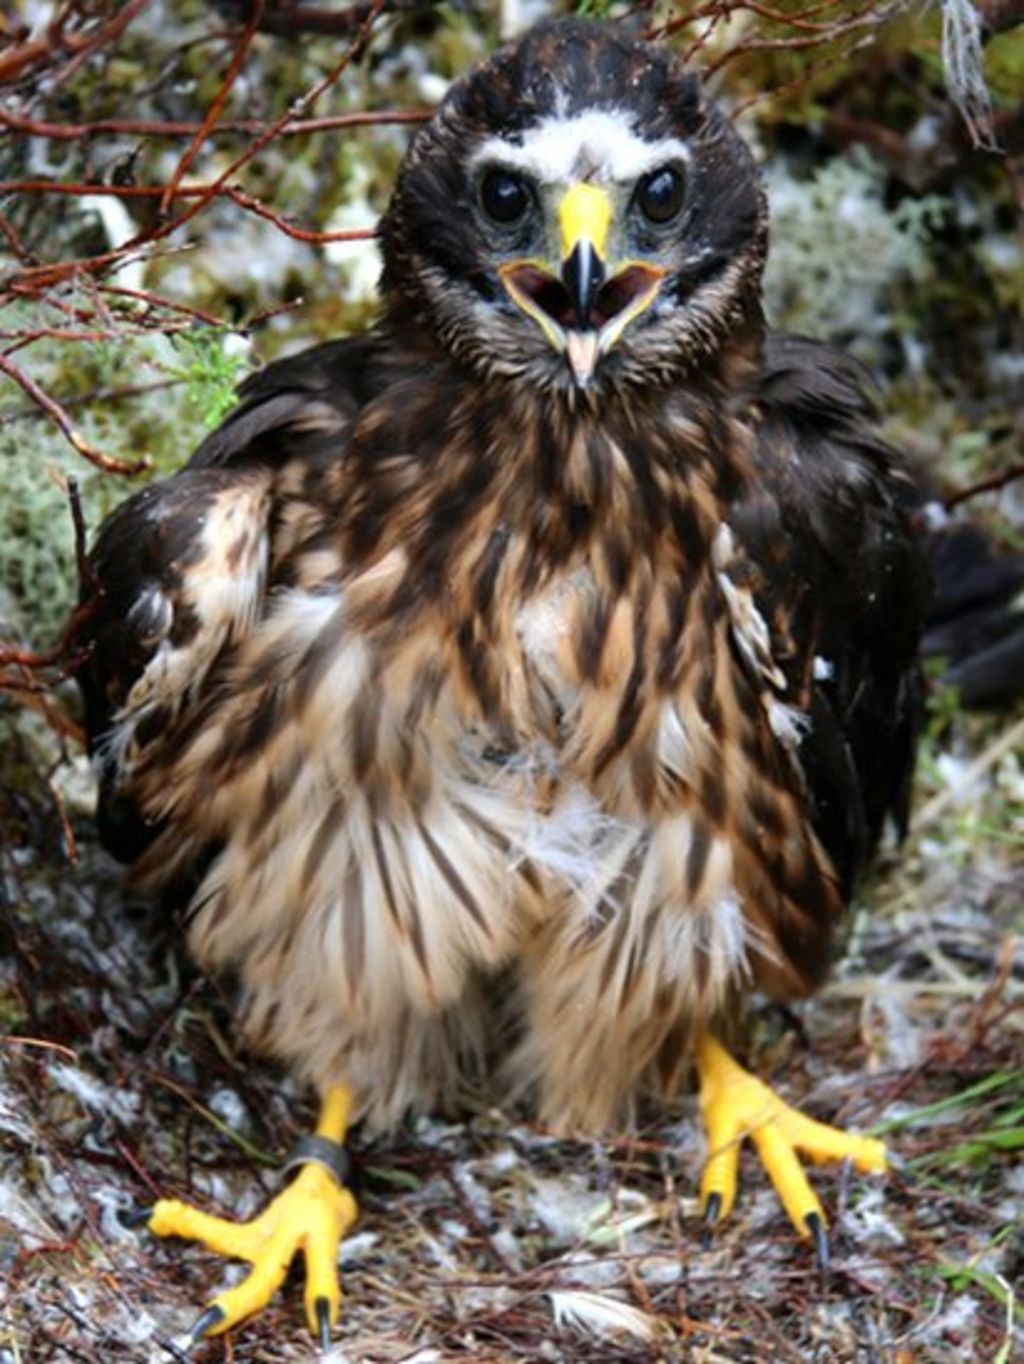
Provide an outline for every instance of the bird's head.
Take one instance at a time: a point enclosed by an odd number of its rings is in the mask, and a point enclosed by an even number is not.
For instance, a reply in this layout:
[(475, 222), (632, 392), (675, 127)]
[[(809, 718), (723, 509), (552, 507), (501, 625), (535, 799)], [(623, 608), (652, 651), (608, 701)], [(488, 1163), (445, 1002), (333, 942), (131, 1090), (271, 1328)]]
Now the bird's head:
[(392, 202), (382, 222), (384, 303), (396, 320), (411, 315), (434, 330), (444, 345), (483, 372), (524, 377), (534, 385), (571, 392), (667, 382), (711, 359), (735, 338), (760, 327), (760, 281), (768, 232), (764, 198), (750, 153), (727, 117), (706, 99), (696, 78), (664, 48), (632, 39), (614, 28), (570, 20), (539, 26), (454, 85), (433, 120), (415, 138), (403, 162)]

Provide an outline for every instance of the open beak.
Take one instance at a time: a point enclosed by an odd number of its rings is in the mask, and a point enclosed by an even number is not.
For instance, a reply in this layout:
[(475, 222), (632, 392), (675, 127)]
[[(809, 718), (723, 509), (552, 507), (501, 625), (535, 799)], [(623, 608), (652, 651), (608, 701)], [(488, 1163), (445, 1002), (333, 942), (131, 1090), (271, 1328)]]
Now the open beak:
[(511, 299), (541, 327), (553, 348), (565, 355), (578, 387), (588, 386), (600, 357), (613, 347), (629, 323), (655, 301), (665, 274), (662, 268), (638, 261), (625, 261), (610, 276), (607, 263), (608, 240), (612, 217), (612, 202), (606, 190), (581, 181), (568, 190), (557, 207), (561, 257), (557, 267), (546, 261), (522, 260), (505, 263), (498, 272)]
[(597, 294), (605, 280), (606, 274), (604, 261), (592, 241), (584, 236), (574, 243), (568, 256), (564, 261), (561, 273), (561, 280), (574, 306), (578, 325), (582, 329), (588, 329)]

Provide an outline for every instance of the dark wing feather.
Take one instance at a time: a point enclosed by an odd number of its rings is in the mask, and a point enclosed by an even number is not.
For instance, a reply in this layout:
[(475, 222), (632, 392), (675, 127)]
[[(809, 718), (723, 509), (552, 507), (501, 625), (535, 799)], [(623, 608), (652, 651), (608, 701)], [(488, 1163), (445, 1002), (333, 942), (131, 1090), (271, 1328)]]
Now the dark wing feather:
[(377, 359), (380, 347), (375, 335), (331, 341), (278, 361), (250, 376), (239, 388), (240, 403), (201, 444), (190, 459), (188, 468), (217, 467), (238, 462), (268, 461), (275, 464), (293, 456), (304, 437), (346, 426), (372, 395), (378, 376), (372, 362)]
[(274, 555), (275, 482), (286, 465), (339, 458), (345, 433), (364, 400), (372, 339), (329, 343), (267, 367), (243, 385), (240, 404), (204, 442), (181, 473), (145, 488), (122, 504), (103, 525), (90, 557), (98, 597), (83, 639), (85, 658), (76, 675), (83, 696), (88, 742), (100, 770), (99, 826), (102, 842), (119, 859), (130, 862), (142, 855), (158, 831), (137, 805), (131, 775), (138, 760), (152, 751), (196, 696), (224, 652), (238, 641), (262, 612)]
[(886, 816), (905, 828), (916, 739), (921, 720), (922, 686), (918, 659), (920, 632), (929, 597), (928, 577), (915, 533), (900, 506), (903, 477), (897, 456), (879, 437), (861, 368), (848, 357), (824, 345), (800, 338), (776, 336), (767, 341), (756, 401), (761, 416), (756, 454), (765, 495), (752, 497), (729, 514), (732, 529), (760, 570), (758, 602), (788, 681), (783, 698), (809, 714), (811, 722), (801, 730), (798, 749), (818, 834), (847, 889), (879, 838)]
[(962, 702), (970, 707), (1008, 702), (1024, 690), (1024, 555), (1000, 550), (980, 527), (965, 521), (951, 520), (937, 526), (926, 525), (922, 535), (936, 586), (935, 600), (928, 622), (923, 645), (925, 655), (944, 659), (947, 666), (943, 680), (957, 688)]

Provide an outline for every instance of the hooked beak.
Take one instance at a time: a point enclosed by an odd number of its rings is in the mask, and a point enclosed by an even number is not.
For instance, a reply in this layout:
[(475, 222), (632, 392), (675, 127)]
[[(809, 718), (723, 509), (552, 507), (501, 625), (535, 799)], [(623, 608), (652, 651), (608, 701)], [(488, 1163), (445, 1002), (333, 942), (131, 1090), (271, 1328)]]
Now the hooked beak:
[(606, 278), (605, 264), (592, 242), (586, 238), (580, 238), (574, 245), (562, 268), (561, 279), (575, 308), (576, 320), (580, 328), (585, 330), (589, 327), (592, 309), (598, 292)]
[(523, 260), (509, 262), (499, 268), (500, 277), (512, 300), (540, 326), (552, 347), (565, 356), (578, 387), (589, 385), (600, 357), (612, 348), (630, 322), (654, 302), (666, 272), (660, 267), (639, 261), (626, 261), (609, 277), (606, 255), (613, 208), (607, 190), (581, 181), (567, 190), (558, 207), (560, 261), (557, 268), (547, 261)]

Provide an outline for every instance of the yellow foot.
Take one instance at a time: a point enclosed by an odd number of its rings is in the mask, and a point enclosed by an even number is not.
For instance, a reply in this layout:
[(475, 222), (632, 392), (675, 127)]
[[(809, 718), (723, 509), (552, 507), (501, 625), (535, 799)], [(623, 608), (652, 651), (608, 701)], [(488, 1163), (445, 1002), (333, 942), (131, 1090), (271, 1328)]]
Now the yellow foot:
[(795, 1152), (800, 1151), (816, 1163), (849, 1159), (861, 1173), (885, 1172), (887, 1166), (885, 1146), (881, 1141), (842, 1131), (809, 1118), (781, 1100), (767, 1085), (743, 1069), (710, 1034), (704, 1034), (697, 1045), (697, 1063), (700, 1080), (700, 1107), (710, 1150), (701, 1181), (701, 1202), (708, 1225), (729, 1214), (736, 1196), (740, 1144), (749, 1135), (786, 1211), (800, 1235), (814, 1239), (819, 1262), (827, 1264), (826, 1221), (822, 1206), (806, 1177)]
[[(308, 1325), (325, 1350), (329, 1347), (331, 1330), (339, 1315), (341, 1298), (336, 1267), (339, 1243), (358, 1218), (356, 1201), (334, 1172), (319, 1163), (305, 1163), (291, 1184), (250, 1223), (237, 1223), (216, 1217), (176, 1200), (159, 1200), (145, 1215), (145, 1226), (160, 1237), (175, 1236), (196, 1241), (217, 1254), (249, 1262), (253, 1269), (239, 1284), (216, 1297), (193, 1325), (190, 1334), (193, 1345), (204, 1337), (221, 1334), (266, 1306), (283, 1281), (294, 1257), (301, 1251), (306, 1261), (305, 1311)], [(340, 1088), (328, 1092), (317, 1128), (322, 1151), (329, 1156), (332, 1148), (340, 1154), (350, 1106), (349, 1091)]]

